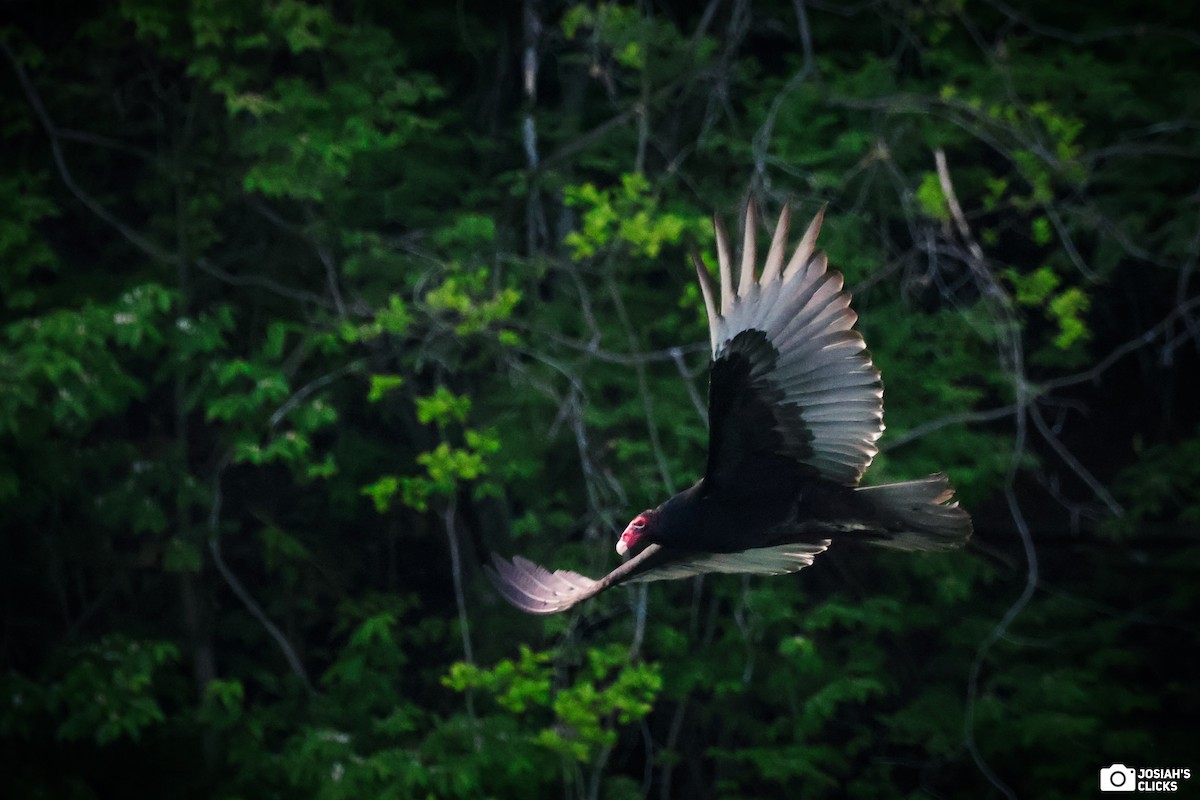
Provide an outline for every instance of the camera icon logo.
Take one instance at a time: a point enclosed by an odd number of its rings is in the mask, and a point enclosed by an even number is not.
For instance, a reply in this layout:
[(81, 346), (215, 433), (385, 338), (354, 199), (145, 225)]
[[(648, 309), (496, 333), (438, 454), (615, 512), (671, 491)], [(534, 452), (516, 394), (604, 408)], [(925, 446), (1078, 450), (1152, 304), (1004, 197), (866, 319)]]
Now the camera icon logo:
[(1121, 763), (1115, 763), (1109, 767), (1099, 769), (1099, 783), (1101, 792), (1136, 792), (1136, 770)]

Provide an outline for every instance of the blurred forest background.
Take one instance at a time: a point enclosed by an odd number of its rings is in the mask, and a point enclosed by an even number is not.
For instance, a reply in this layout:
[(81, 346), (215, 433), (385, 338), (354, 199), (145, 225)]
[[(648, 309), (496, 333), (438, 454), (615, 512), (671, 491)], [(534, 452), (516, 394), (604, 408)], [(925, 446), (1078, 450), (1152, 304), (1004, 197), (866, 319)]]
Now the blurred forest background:
[[(0, 793), (5, 797), (819, 798), (1091, 796), (1109, 763), (1196, 769), (1200, 498), (1200, 28), (1192, 3), (965, 0), (318, 3), (301, 0), (5, 4), (0, 27), (0, 531)], [(837, 546), (802, 573), (768, 580), (721, 576), (613, 592), (557, 618), (526, 617), (500, 601), (479, 566), (492, 550), (597, 575), (616, 565), (615, 536), (632, 515), (696, 479), (704, 461), (707, 336), (688, 253), (712, 254), (711, 213), (731, 222), (749, 193), (764, 207), (762, 238), (786, 201), (802, 222), (827, 203), (823, 245), (853, 291), (861, 329), (884, 375), (887, 431), (869, 483), (948, 471), (977, 526), (969, 548), (943, 556)]]

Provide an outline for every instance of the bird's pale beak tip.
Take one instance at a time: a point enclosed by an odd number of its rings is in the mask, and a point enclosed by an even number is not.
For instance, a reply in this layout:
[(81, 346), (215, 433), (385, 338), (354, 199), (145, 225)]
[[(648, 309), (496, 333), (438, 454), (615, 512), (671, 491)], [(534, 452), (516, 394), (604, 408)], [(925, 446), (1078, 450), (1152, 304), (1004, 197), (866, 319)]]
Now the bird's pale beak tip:
[(625, 541), (623, 536), (621, 539), (619, 539), (616, 545), (616, 551), (619, 555), (624, 556), (628, 550), (628, 546)]

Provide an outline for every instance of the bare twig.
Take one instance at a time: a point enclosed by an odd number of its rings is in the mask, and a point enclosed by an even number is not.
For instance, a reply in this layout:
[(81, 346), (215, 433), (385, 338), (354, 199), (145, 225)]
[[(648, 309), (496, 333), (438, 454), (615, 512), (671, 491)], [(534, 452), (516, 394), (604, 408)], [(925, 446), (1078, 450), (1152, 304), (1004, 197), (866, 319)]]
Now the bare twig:
[(969, 672), (964, 725), (965, 744), (979, 770), (995, 788), (1011, 800), (1015, 800), (1016, 794), (993, 770), (978, 747), (975, 737), (975, 709), (983, 663), (993, 645), (1005, 637), (1012, 624), (1025, 608), (1035, 592), (1038, 580), (1038, 561), (1031, 534), (1016, 495), (1015, 484), (1025, 452), (1028, 409), (1033, 401), (1025, 375), (1023, 346), (1020, 327), (1016, 323), (1011, 301), (987, 268), (982, 250), (975, 241), (956, 196), (944, 152), (939, 147), (934, 154), (939, 180), (953, 219), (972, 256), (969, 262), (984, 298), (989, 301), (1000, 333), (1001, 358), (1012, 379), (1016, 393), (1016, 434), (1005, 482), (1005, 495), (1011, 517), (1017, 529), (1026, 558), (1026, 582), (1023, 590), (979, 647)]
[(659, 363), (669, 361), (677, 361), (677, 357), (707, 351), (708, 345), (703, 343), (632, 353), (623, 353), (602, 349), (594, 341), (584, 342), (563, 335), (551, 329), (531, 326), (527, 329), (536, 335), (578, 351), (585, 353), (599, 361), (630, 366), (641, 364)]
[(575, 137), (541, 159), (538, 166), (543, 171), (571, 158), (576, 154), (600, 140), (611, 131), (629, 123), (644, 113), (644, 109), (652, 107), (693, 80), (702, 81), (706, 78), (704, 72), (694, 76), (684, 76), (669, 83), (650, 93), (646, 99), (639, 99), (624, 110), (586, 132)]
[(317, 694), (298, 655), (284, 633), (273, 622), (224, 561), (219, 541), (219, 524), (223, 498), (221, 482), (225, 470), (233, 458), (231, 453), (227, 453), (215, 470), (212, 485), (213, 498), (208, 519), (208, 545), (218, 571), (234, 593), (252, 615), (264, 628), (276, 642), (293, 672), (299, 677), (309, 694)]
[(325, 269), (327, 282), (334, 304), (339, 316), (344, 319), (347, 315), (347, 310), (341, 292), (337, 275), (337, 268), (333, 256), (328, 247), (319, 244), (316, 249), (319, 258)]
[(255, 286), (266, 290), (278, 295), (298, 302), (309, 303), (322, 308), (332, 309), (334, 305), (330, 301), (318, 294), (304, 290), (292, 288), (266, 277), (254, 274), (248, 275), (236, 275), (220, 268), (203, 258), (196, 258), (193, 263), (200, 270), (232, 286)]
[[(651, 446), (663, 485), (669, 494), (674, 494), (675, 486), (660, 439), (658, 426), (644, 366), (640, 363), (634, 363), (634, 367), (644, 411)], [(606, 281), (609, 293), (617, 312), (617, 317), (625, 329), (631, 350), (638, 350), (638, 343), (618, 288), (609, 273)]]
[[(707, 427), (708, 423), (708, 411), (706, 403), (697, 390), (693, 381), (695, 376), (689, 372), (683, 358), (684, 349), (676, 346), (668, 351), (671, 355), (682, 379), (691, 401), (698, 415)], [(707, 349), (706, 345), (700, 345), (702, 349)]]
[(792, 0), (803, 57), (801, 68), (793, 75), (773, 99), (766, 118), (752, 139), (752, 150), (754, 157), (756, 175), (765, 180), (767, 156), (774, 125), (783, 103), (790, 94), (810, 77), (814, 70), (815, 65), (812, 42), (807, 13), (804, 0)]
[(990, 4), (1006, 16), (1037, 34), (1075, 44), (1085, 44), (1117, 38), (1141, 37), (1151, 35), (1182, 39), (1200, 48), (1200, 35), (1182, 26), (1170, 26), (1142, 23), (1126, 26), (1117, 26), (1082, 32), (1072, 31), (1036, 21), (1000, 0), (989, 0)]
[[(644, 410), (651, 447), (660, 473), (660, 478), (669, 495), (675, 494), (675, 485), (661, 444), (657, 422), (650, 393), (644, 365), (635, 363), (634, 368), (638, 383), (638, 388)], [(633, 589), (635, 619), (634, 634), (630, 648), (631, 658), (639, 654), (645, 631), (647, 588), (646, 584), (640, 584)], [(625, 329), (630, 348), (635, 351), (639, 349), (639, 344), (618, 289), (610, 271), (605, 274), (608, 290), (617, 312), (617, 317)]]
[(960, 235), (978, 266), (982, 267), (985, 260), (982, 250), (974, 238), (958, 200), (950, 176), (944, 151), (941, 147), (934, 151), (935, 163), (940, 185), (947, 202), (950, 213)]
[(1036, 403), (1031, 402), (1028, 406), (1031, 418), (1039, 432), (1051, 447), (1076, 474), (1104, 503), (1114, 516), (1122, 516), (1125, 511), (1111, 494), (1083, 465), (1062, 443), (1059, 439), (1047, 425)]
[(119, 219), (79, 186), (72, 175), (62, 150), (58, 129), (46, 109), (20, 61), (7, 43), (0, 41), (0, 47), (12, 65), (22, 89), (36, 116), (48, 136), (53, 159), (64, 184), (75, 198), (97, 217), (115, 229), (128, 241), (145, 254), (157, 261), (172, 264), (177, 260), (175, 255), (143, 236)]
[[(24, 68), (6, 43), (0, 42), (0, 47), (11, 63), (28, 101), (48, 137), (53, 160), (63, 184), (79, 203), (99, 219), (108, 225), (138, 250), (156, 262), (178, 266), (179, 256), (141, 234), (106, 208), (76, 181), (70, 169), (61, 145), (61, 139), (72, 139), (99, 143), (86, 135), (76, 131), (64, 132), (58, 128), (50, 116)], [(246, 276), (233, 275), (201, 258), (193, 258), (193, 264), (199, 269), (231, 285), (250, 285), (262, 287), (290, 299), (330, 308), (330, 303), (319, 295), (285, 286), (271, 279), (256, 275)]]
[(1138, 336), (1117, 347), (1104, 358), (1088, 369), (1074, 374), (1048, 380), (1041, 382), (1039, 389), (1044, 393), (1068, 386), (1094, 381), (1123, 357), (1137, 351), (1164, 334), (1177, 319), (1200, 307), (1200, 296), (1195, 296), (1184, 302), (1176, 305), (1162, 321)]
[[(475, 663), (470, 633), (469, 619), (463, 585), (462, 565), (456, 526), (456, 499), (452, 495), (442, 516), (451, 558), (451, 570), (465, 663), (473, 666)], [(469, 690), (464, 695), (467, 712), (473, 723), (476, 719), (473, 692)], [(475, 742), (477, 750), (481, 748), (482, 741), (477, 733)]]
[(275, 428), (294, 407), (312, 394), (365, 364), (365, 359), (359, 359), (345, 365), (340, 368), (315, 379), (298, 390), (273, 412), (268, 421), (268, 428)]
[(525, 152), (528, 178), (526, 188), (526, 254), (532, 257), (538, 250), (538, 242), (547, 240), (547, 230), (540, 192), (534, 177), (541, 166), (538, 145), (537, 121), (534, 112), (537, 102), (539, 59), (539, 45), (542, 29), (538, 0), (525, 0), (522, 7), (523, 33), (522, 68), (525, 111), (522, 120), (522, 141)]
[(890, 439), (879, 448), (886, 452), (903, 446), (943, 428), (953, 425), (993, 421), (1013, 416), (1017, 411), (1018, 407), (1014, 404), (983, 411), (973, 411), (951, 414), (934, 419), (915, 427), (896, 437)]

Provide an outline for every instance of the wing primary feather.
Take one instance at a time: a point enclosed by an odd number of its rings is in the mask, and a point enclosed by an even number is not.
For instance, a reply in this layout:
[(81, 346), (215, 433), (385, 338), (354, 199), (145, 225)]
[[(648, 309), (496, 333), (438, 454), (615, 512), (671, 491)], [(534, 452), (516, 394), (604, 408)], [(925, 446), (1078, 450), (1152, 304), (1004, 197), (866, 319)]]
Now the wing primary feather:
[(784, 276), (784, 281), (788, 280), (806, 264), (812, 256), (817, 238), (822, 224), (826, 206), (822, 206), (811, 222), (787, 267)]
[(547, 614), (561, 611), (596, 593), (596, 582), (577, 574), (561, 571), (552, 573), (523, 557), (514, 557), (511, 564), (493, 553), (492, 564), (485, 571), (501, 595), (515, 606), (530, 613)]
[(509, 564), (498, 560), (497, 567), (501, 575), (507, 579), (512, 589), (532, 600), (546, 602), (557, 594), (541, 580), (537, 572), (537, 565), (527, 559), (517, 556)]
[(495, 555), (493, 559), (494, 564), (485, 566), (485, 572), (498, 592), (510, 603), (521, 610), (531, 613), (550, 613), (559, 609), (557, 605), (550, 607), (548, 599), (539, 593), (534, 594), (532, 589), (523, 587), (523, 575), (514, 567)]
[(832, 292), (826, 291), (830, 281), (822, 269), (818, 272), (815, 267), (824, 265), (817, 258), (807, 263), (807, 269), (804, 275), (793, 278), (785, 278), (782, 291), (788, 291), (791, 295), (772, 310), (771, 319), (766, 331), (774, 343), (785, 329), (793, 329), (797, 316), (802, 314), (808, 317), (815, 313), (814, 309), (822, 309), (837, 292), (836, 286)]
[(760, 280), (760, 285), (780, 279), (783, 267), (783, 261), (785, 253), (791, 213), (789, 203), (784, 203), (776, 228)]
[(734, 302), (734, 296), (730, 248), (728, 238), (723, 224), (718, 217), (714, 215), (714, 227), (717, 243), (721, 299), (720, 312), (721, 316), (727, 316), (732, 309)]
[(711, 278), (699, 257), (693, 257), (694, 263), (701, 289), (705, 305), (710, 337), (710, 346), (715, 355), (717, 345), (718, 325), (718, 315), (714, 297), (715, 293)]
[(755, 201), (752, 196), (748, 201), (744, 221), (743, 245), (741, 262), (740, 281), (738, 291), (740, 297), (745, 298), (749, 295), (755, 282), (757, 219), (757, 210)]
[(879, 371), (856, 356), (867, 353), (864, 348), (855, 355), (810, 366), (803, 363), (792, 363), (777, 371), (773, 378), (779, 386), (787, 386), (789, 391), (800, 391), (818, 387), (840, 388), (845, 386), (862, 384), (863, 379), (868, 379), (865, 385), (875, 384), (880, 378)]
[(502, 597), (517, 608), (534, 614), (550, 614), (565, 610), (610, 588), (626, 582), (643, 572), (662, 566), (678, 556), (653, 543), (597, 581), (567, 570), (557, 570), (553, 572), (521, 556), (514, 556), (510, 562), (492, 553), (492, 563), (485, 566), (485, 572)]

